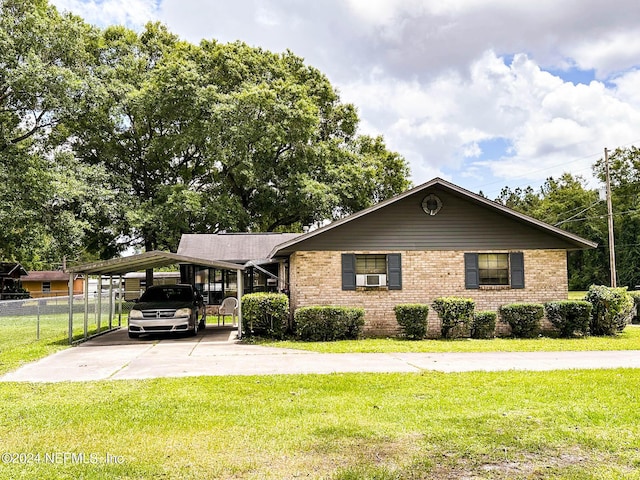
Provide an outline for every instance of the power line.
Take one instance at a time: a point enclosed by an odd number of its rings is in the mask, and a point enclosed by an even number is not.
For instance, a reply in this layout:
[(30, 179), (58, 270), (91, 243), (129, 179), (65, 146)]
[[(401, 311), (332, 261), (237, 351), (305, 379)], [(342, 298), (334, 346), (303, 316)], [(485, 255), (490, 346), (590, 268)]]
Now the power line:
[[(600, 203), (600, 201), (596, 202), (590, 206), (584, 209), (572, 216), (562, 221), (555, 224), (555, 226), (557, 226), (561, 225), (570, 221), (577, 216), (589, 210), (594, 207)], [(566, 212), (564, 213), (568, 213), (570, 212)]]

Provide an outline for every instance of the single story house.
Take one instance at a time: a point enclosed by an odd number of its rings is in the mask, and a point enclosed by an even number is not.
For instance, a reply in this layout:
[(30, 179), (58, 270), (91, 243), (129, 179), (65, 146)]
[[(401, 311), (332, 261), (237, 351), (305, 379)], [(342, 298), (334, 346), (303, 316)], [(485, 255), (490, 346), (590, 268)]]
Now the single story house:
[[(26, 272), (20, 277), (23, 288), (28, 291), (31, 297), (34, 298), (60, 296), (65, 296), (69, 295), (69, 275), (65, 272), (58, 269), (53, 271), (32, 271), (27, 274)], [(78, 295), (84, 292), (83, 276), (75, 275), (73, 282), (73, 290), (74, 294)]]
[[(365, 309), (365, 333), (372, 335), (392, 335), (399, 331), (393, 309), (395, 305), (406, 303), (430, 303), (440, 296), (460, 296), (474, 299), (477, 310), (496, 310), (503, 304), (515, 302), (544, 302), (568, 298), (567, 251), (594, 248), (595, 243), (519, 213), (444, 180), (436, 178), (411, 190), (306, 234), (185, 235), (177, 253), (188, 256), (231, 260), (219, 244), (227, 242), (230, 249), (246, 243), (260, 244), (262, 248), (255, 252), (246, 251), (237, 263), (278, 266), (269, 270), (273, 276), (277, 270), (278, 289), (289, 292), (292, 312), (302, 306), (325, 305), (357, 306)], [(429, 314), (429, 333), (436, 336), (441, 328), (437, 314), (432, 310)], [(197, 271), (184, 272), (183, 282), (194, 280)], [(272, 244), (271, 250), (265, 254), (267, 244)]]

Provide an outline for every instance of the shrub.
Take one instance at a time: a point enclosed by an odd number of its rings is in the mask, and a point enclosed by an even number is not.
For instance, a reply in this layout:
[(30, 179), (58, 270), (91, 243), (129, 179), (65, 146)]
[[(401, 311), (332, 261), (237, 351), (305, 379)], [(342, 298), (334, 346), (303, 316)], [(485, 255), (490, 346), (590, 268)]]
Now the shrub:
[(567, 300), (563, 301), (548, 302), (544, 305), (547, 318), (559, 332), (561, 337), (571, 337), (575, 335), (588, 335), (592, 304), (586, 301), (572, 301)]
[(622, 331), (632, 318), (633, 313), (634, 301), (627, 291), (626, 287), (618, 288), (614, 288), (603, 286), (591, 286), (586, 295), (585, 299), (593, 305), (592, 309), (590, 323), (590, 333), (593, 335), (614, 335)]
[(450, 297), (441, 297), (434, 300), (432, 306), (439, 315), (442, 321), (441, 332), (443, 338), (454, 338), (464, 336), (469, 336), (469, 332), (474, 311), (475, 305), (474, 301), (470, 298)]
[(628, 292), (634, 300), (634, 308), (635, 306), (633, 313), (632, 323), (640, 323), (639, 315), (640, 309), (640, 291), (634, 291), (632, 292)]
[(510, 325), (512, 331), (512, 335), (517, 338), (532, 338), (536, 336), (540, 330), (540, 321), (544, 315), (544, 306), (540, 304), (530, 303), (515, 303), (501, 306), (500, 311), (501, 321)]
[(364, 323), (364, 309), (360, 308), (341, 307), (331, 306), (311, 306), (298, 308), (295, 313), (294, 318), (296, 334), (300, 339), (310, 341), (331, 341), (345, 339), (355, 339), (360, 337)]
[(425, 338), (427, 333), (427, 318), (429, 309), (428, 305), (420, 304), (403, 304), (394, 306), (394, 311), (397, 321), (401, 328), (403, 337), (409, 339), (414, 339), (419, 340)]
[(493, 338), (495, 335), (495, 330), (497, 317), (497, 313), (492, 311), (481, 311), (474, 314), (471, 326), (471, 338), (478, 339), (482, 339)]
[(246, 336), (260, 336), (276, 338), (282, 338), (286, 330), (289, 316), (289, 302), (288, 298), (285, 294), (267, 293), (263, 292), (259, 293), (247, 294), (242, 297), (242, 333)]

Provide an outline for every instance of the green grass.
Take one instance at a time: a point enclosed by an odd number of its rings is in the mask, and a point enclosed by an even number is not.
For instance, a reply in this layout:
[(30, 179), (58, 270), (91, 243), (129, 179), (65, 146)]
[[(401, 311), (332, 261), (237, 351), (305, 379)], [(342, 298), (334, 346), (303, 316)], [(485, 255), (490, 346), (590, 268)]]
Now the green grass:
[[(263, 479), (300, 478), (354, 479), (545, 478), (580, 479), (640, 479), (640, 370), (621, 370), (439, 374), (349, 374), (253, 377), (221, 377), (49, 384), (1, 384), (0, 389), (0, 442), (2, 452), (28, 454), (32, 464), (0, 463), (0, 478), (170, 479), (235, 478)], [(53, 463), (33, 463), (37, 455), (60, 459)], [(72, 462), (70, 454), (84, 455), (85, 463)], [(122, 462), (105, 464), (107, 453)]]
[(584, 300), (585, 296), (587, 293), (587, 291), (569, 291), (568, 294), (568, 299), (571, 300)]
[(266, 346), (313, 351), (323, 353), (385, 353), (426, 352), (430, 353), (453, 352), (492, 352), (496, 351), (511, 352), (554, 351), (596, 351), (619, 350), (640, 350), (640, 326), (630, 325), (620, 334), (614, 337), (589, 337), (568, 339), (541, 337), (530, 339), (497, 338), (488, 340), (463, 339), (447, 340), (442, 339), (413, 341), (394, 338), (386, 338), (336, 341), (332, 342), (307, 342), (288, 340), (283, 341), (263, 340), (251, 340)]
[[(17, 368), (24, 364), (44, 357), (62, 349), (69, 347), (68, 340), (68, 324), (69, 318), (68, 313), (58, 313), (41, 315), (39, 329), (36, 316), (5, 316), (0, 318), (0, 375)], [(80, 339), (84, 334), (84, 313), (75, 313), (74, 318), (74, 339)], [(89, 315), (88, 334), (93, 334), (98, 331), (93, 315)], [(101, 330), (107, 329), (108, 317), (104, 316), (101, 321)], [(113, 323), (117, 323), (117, 317)]]

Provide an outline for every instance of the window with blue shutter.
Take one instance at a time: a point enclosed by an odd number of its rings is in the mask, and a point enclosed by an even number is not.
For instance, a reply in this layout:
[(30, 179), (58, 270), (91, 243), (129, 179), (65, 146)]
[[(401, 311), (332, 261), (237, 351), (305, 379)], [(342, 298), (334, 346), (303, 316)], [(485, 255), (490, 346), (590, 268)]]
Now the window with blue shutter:
[(374, 288), (386, 287), (390, 290), (402, 290), (402, 273), (401, 254), (358, 254), (358, 255), (346, 253), (342, 255), (342, 290), (355, 290), (359, 287)]
[(477, 289), (483, 286), (509, 286), (514, 289), (521, 289), (525, 288), (524, 272), (524, 259), (523, 252), (514, 252), (510, 253), (464, 253), (465, 269), (465, 288), (470, 289)]

